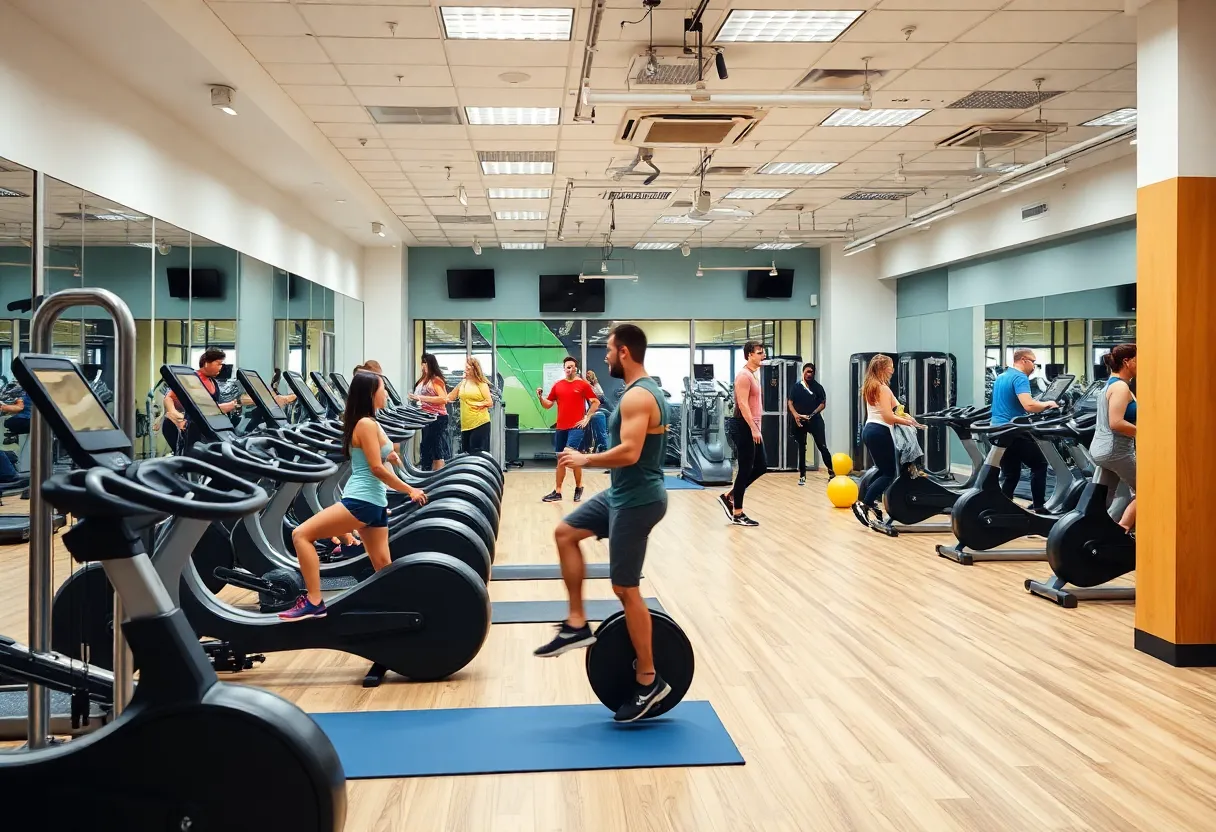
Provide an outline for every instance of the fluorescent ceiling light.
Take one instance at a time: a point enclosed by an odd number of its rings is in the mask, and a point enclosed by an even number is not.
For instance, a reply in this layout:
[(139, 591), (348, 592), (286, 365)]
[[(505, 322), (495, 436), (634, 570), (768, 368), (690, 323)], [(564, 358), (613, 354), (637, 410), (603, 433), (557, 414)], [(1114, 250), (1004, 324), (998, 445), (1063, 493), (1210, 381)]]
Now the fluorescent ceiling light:
[(29, 196), (21, 192), (0, 187), (0, 198), (21, 198)]
[(1138, 112), (1136, 108), (1123, 108), (1083, 123), (1081, 126), (1098, 127), (1111, 127), (1132, 125), (1137, 123), (1137, 114)]
[(736, 188), (726, 194), (722, 199), (732, 199), (736, 200), (747, 199), (760, 199), (775, 200), (783, 198), (793, 192), (792, 189), (768, 189)]
[(941, 219), (943, 219), (956, 213), (955, 209), (951, 208), (937, 213), (933, 215), (918, 220), (910, 225), (911, 228), (916, 228), (926, 226)]
[(873, 241), (848, 251), (844, 252), (844, 256), (850, 256), (875, 247), (878, 243)]
[(671, 250), (679, 247), (681, 244), (677, 242), (638, 242), (632, 247), (637, 250)]
[(570, 40), (573, 16), (573, 8), (450, 7), (440, 7), (446, 38), (453, 39), (514, 40), (563, 41)]
[(516, 221), (535, 220), (547, 220), (547, 211), (496, 211), (494, 217), (498, 220)]
[(1010, 192), (1042, 181), (1067, 171), (1067, 165), (1060, 165), (1055, 167), (1045, 170), (1038, 174), (1023, 180), (1021, 180), (1002, 188), (1002, 192)]
[(658, 222), (664, 224), (680, 224), (703, 225), (709, 224), (710, 220), (704, 220), (694, 219), (686, 215), (663, 215), (658, 218)]
[(157, 247), (157, 244), (152, 242), (143, 241), (141, 242), (130, 242), (129, 245), (142, 248), (153, 249)]
[(488, 199), (549, 199), (551, 195), (550, 188), (489, 188), (488, 193)]
[(930, 109), (873, 109), (867, 110), (839, 108), (819, 125), (825, 127), (898, 127), (905, 126), (928, 113)]
[(718, 32), (715, 42), (830, 42), (835, 40), (862, 15), (863, 11), (779, 10), (755, 10), (733, 9)]
[(465, 107), (466, 118), (469, 125), (557, 125), (560, 119), (560, 108), (532, 107)]
[(774, 162), (763, 165), (757, 172), (758, 174), (777, 175), (819, 175), (835, 167), (838, 163), (789, 162)]
[(483, 174), (490, 175), (548, 175), (553, 173), (553, 162), (520, 162), (498, 161), (482, 161), (481, 165)]
[(115, 211), (107, 213), (98, 213), (88, 214), (87, 216), (95, 220), (102, 221), (125, 222), (139, 222), (148, 220), (149, 218), (145, 216), (124, 213)]
[(539, 250), (544, 249), (545, 245), (543, 242), (504, 242), (500, 244), (500, 248), (510, 250)]
[(754, 250), (787, 250), (796, 248), (801, 246), (801, 243), (791, 242), (766, 242), (755, 245)]

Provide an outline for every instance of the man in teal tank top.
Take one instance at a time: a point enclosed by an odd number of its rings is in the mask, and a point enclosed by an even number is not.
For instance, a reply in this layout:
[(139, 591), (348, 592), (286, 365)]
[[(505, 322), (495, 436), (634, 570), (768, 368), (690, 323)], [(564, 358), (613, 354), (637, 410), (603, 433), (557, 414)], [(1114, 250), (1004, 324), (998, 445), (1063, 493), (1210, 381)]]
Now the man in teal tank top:
[(580, 541), (592, 537), (609, 540), (611, 586), (624, 608), (627, 627), (637, 657), (635, 678), (638, 689), (615, 714), (615, 721), (628, 722), (642, 718), (670, 692), (670, 686), (657, 675), (653, 661), (651, 614), (638, 588), (650, 532), (666, 514), (667, 500), (663, 470), (669, 416), (664, 395), (643, 366), (647, 342), (644, 332), (632, 323), (617, 325), (609, 335), (606, 362), (613, 377), (623, 379), (627, 387), (609, 421), (609, 450), (590, 455), (566, 448), (559, 457), (560, 464), (576, 468), (591, 466), (611, 469), (611, 487), (582, 504), (556, 527), (555, 538), (570, 602), (569, 616), (559, 627), (555, 639), (535, 651), (536, 656), (549, 657), (592, 644), (596, 639), (587, 623), (582, 598), (582, 583), (585, 571)]

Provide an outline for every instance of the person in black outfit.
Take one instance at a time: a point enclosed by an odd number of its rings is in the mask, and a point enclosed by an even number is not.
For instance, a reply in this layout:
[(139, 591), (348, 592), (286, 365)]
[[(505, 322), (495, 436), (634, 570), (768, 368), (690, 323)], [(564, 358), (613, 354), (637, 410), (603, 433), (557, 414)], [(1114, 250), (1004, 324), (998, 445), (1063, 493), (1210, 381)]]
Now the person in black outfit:
[(787, 401), (787, 407), (794, 420), (793, 434), (799, 449), (798, 457), (799, 467), (799, 486), (805, 485), (806, 471), (806, 445), (809, 432), (819, 452), (824, 465), (830, 467), (831, 453), (827, 446), (824, 421), (821, 413), (826, 405), (826, 391), (815, 379), (815, 365), (809, 362), (803, 365), (801, 381), (793, 387)]

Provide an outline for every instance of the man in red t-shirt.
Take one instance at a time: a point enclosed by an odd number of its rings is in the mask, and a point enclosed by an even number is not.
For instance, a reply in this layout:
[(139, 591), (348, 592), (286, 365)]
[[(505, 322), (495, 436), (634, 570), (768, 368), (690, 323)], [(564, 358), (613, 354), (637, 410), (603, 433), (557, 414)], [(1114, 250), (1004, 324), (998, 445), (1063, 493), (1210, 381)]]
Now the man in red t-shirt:
[[(550, 410), (556, 402), (558, 413), (554, 442), (554, 451), (559, 454), (567, 447), (582, 451), (584, 442), (584, 431), (599, 405), (599, 399), (590, 385), (578, 375), (578, 363), (575, 358), (567, 356), (563, 363), (565, 378), (556, 382), (546, 398), (541, 387), (536, 392), (543, 407)], [(556, 472), (556, 483), (554, 491), (544, 497), (542, 501), (549, 502), (560, 501), (566, 467), (559, 462)], [(582, 468), (574, 468), (575, 481), (574, 502), (580, 502), (582, 495)]]

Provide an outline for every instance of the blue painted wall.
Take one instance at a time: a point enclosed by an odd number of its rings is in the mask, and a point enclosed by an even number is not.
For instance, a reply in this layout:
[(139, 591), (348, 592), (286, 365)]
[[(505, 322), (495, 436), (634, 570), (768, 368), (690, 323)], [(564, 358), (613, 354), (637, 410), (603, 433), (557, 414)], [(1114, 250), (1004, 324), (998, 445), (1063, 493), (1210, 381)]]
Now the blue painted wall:
[(897, 282), (897, 318), (906, 318), (933, 313), (945, 312), (949, 307), (949, 278), (948, 269), (940, 268), (905, 277)]
[[(685, 259), (678, 250), (656, 251), (615, 250), (613, 257), (634, 261), (640, 281), (607, 281), (604, 319), (805, 319), (818, 317), (818, 308), (809, 306), (810, 295), (819, 293), (819, 249), (801, 248), (787, 251), (754, 251), (742, 249), (696, 249)], [(481, 256), (475, 256), (470, 249), (422, 247), (409, 250), (408, 312), (411, 319), (535, 319), (543, 317), (539, 311), (539, 274), (579, 274), (587, 260), (589, 268), (599, 264), (601, 249), (556, 248), (530, 252), (486, 248)], [(778, 267), (795, 269), (793, 296), (787, 300), (749, 300), (745, 298), (745, 272), (706, 272), (703, 278), (694, 277), (698, 262), (704, 266), (763, 265), (775, 260)], [(496, 299), (489, 301), (448, 300), (446, 274), (449, 268), (493, 268), (496, 273)]]
[(1136, 318), (1135, 310), (1127, 308), (1121, 297), (1120, 287), (1102, 288), (1044, 296), (1000, 303), (988, 304), (985, 311), (986, 317), (992, 319), (1065, 319)]

